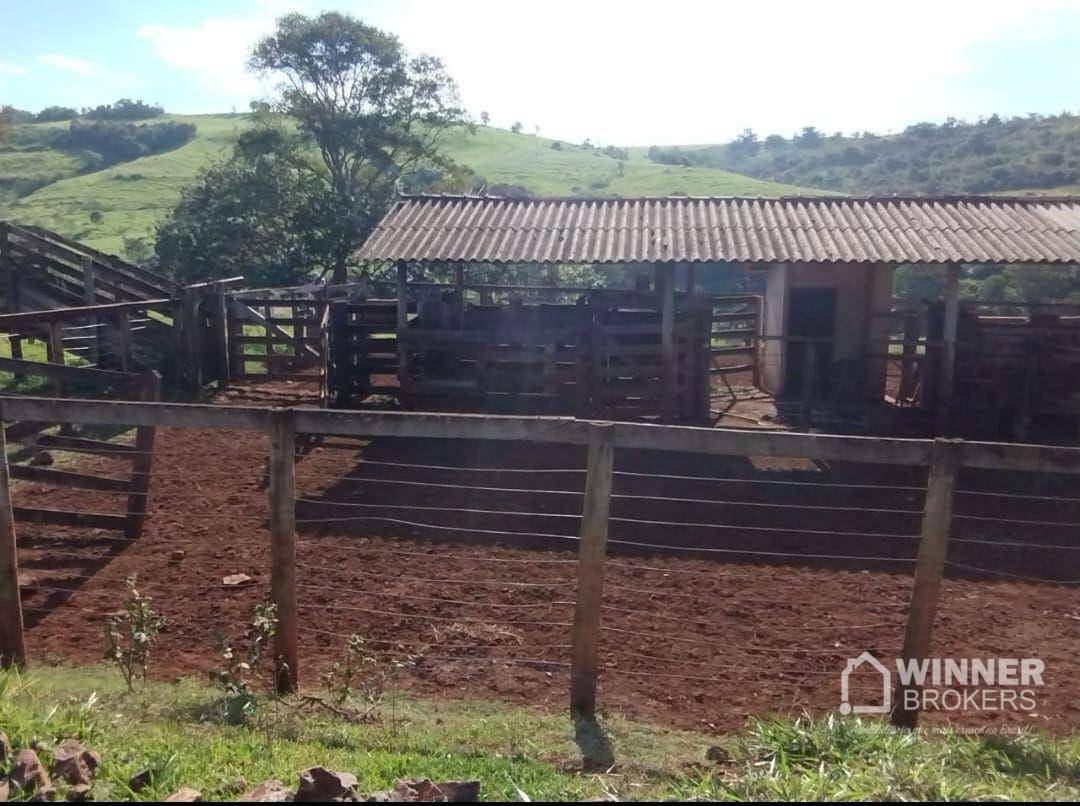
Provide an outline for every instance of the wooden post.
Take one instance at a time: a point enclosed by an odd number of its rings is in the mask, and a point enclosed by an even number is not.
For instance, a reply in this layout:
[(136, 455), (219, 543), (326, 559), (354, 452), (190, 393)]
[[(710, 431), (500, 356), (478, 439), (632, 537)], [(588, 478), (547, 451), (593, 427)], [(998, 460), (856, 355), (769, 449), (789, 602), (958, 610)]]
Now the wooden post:
[[(354, 373), (359, 374), (359, 367), (354, 367), (350, 356), (353, 346), (348, 321), (348, 303), (344, 301), (334, 301), (330, 303), (329, 327), (330, 335), (330, 359), (328, 363), (328, 386), (334, 397), (334, 405), (340, 408), (348, 407), (352, 394), (354, 382)], [(368, 374), (365, 378), (364, 388), (370, 386)], [(366, 340), (367, 333), (363, 333), (357, 337)]]
[(817, 396), (818, 376), (818, 360), (817, 343), (812, 338), (805, 342), (805, 359), (803, 372), (802, 395), (802, 408), (801, 425), (808, 431), (811, 427), (813, 412), (813, 407)]
[(952, 400), (954, 392), (954, 386), (956, 351), (956, 343), (959, 314), (959, 287), (961, 268), (959, 264), (950, 264), (947, 269), (947, 278), (945, 290), (945, 308), (944, 317), (942, 361), (940, 368), (940, 379), (937, 394), (937, 405), (935, 425), (935, 433), (939, 436), (945, 435), (950, 427)]
[(456, 312), (458, 321), (457, 323), (458, 329), (464, 329), (465, 305), (465, 276), (463, 264), (459, 263), (455, 267), (455, 282), (456, 292), (458, 296), (457, 308)]
[(120, 360), (121, 370), (125, 372), (130, 372), (133, 365), (132, 356), (130, 316), (128, 309), (120, 309), (117, 313), (117, 321), (119, 341)]
[(596, 694), (599, 666), (599, 636), (607, 535), (613, 472), (615, 426), (611, 423), (591, 423), (589, 429), (587, 474), (580, 534), (577, 597), (572, 630), (571, 711), (573, 719), (592, 720), (595, 716)]
[(11, 256), (10, 233), (10, 225), (0, 221), (0, 272), (3, 276), (5, 299), (5, 309), (7, 313), (14, 313), (20, 311), (15, 265)]
[(17, 546), (10, 492), (6, 444), (3, 424), (0, 420), (0, 667), (9, 668), (13, 666), (24, 668), (26, 664), (26, 652), (18, 574)]
[(919, 318), (917, 314), (908, 312), (905, 316), (904, 321), (901, 368), (897, 399), (898, 404), (912, 396), (915, 390), (915, 373), (919, 334)]
[[(156, 427), (152, 426), (139, 426), (136, 431), (135, 452), (132, 459), (131, 478), (131, 490), (129, 494), (124, 531), (126, 538), (131, 540), (138, 539), (142, 534), (148, 509), (149, 495)], [(159, 402), (161, 397), (161, 376), (156, 370), (148, 375), (140, 396), (142, 400), (150, 402)]]
[(274, 638), (274, 651), (277, 662), (276, 687), (279, 694), (295, 693), (298, 689), (298, 613), (296, 589), (295, 542), (295, 428), (293, 412), (288, 409), (276, 409), (272, 414), (269, 432), (269, 495), (271, 555), (271, 598), (277, 609), (277, 628)]
[(192, 397), (198, 397), (202, 388), (202, 376), (199, 321), (199, 303), (198, 288), (184, 288), (180, 316), (183, 341), (184, 375), (188, 394)]
[(752, 384), (756, 389), (760, 389), (762, 385), (762, 370), (764, 343), (763, 337), (765, 322), (765, 299), (762, 295), (755, 299), (755, 332), (753, 336), (752, 364)]
[(688, 263), (686, 266), (686, 291), (688, 294), (695, 292), (695, 282), (696, 264), (692, 263)]
[(218, 383), (218, 388), (223, 389), (229, 385), (230, 381), (229, 339), (227, 309), (227, 302), (224, 284), (218, 282), (213, 285), (211, 302), (212, 340), (215, 371), (215, 379)]
[[(65, 365), (65, 359), (63, 345), (62, 324), (60, 320), (55, 320), (48, 325), (47, 360), (51, 363)], [(56, 397), (66, 397), (66, 385), (64, 381), (57, 379), (55, 389)]]
[[(96, 275), (93, 258), (85, 258), (82, 263), (84, 287), (84, 300), (86, 306), (94, 306), (96, 302)], [(100, 328), (101, 320), (96, 317), (92, 317), (89, 322), (93, 327), (90, 338), (86, 340), (87, 350), (84, 357), (91, 365), (100, 366), (99, 358), (101, 341)]]
[(1040, 370), (1039, 365), (1039, 338), (1030, 336), (1024, 343), (1025, 357), (1023, 371), (1023, 385), (1019, 395), (1016, 410), (1016, 421), (1014, 425), (1014, 438), (1021, 441), (1030, 440), (1033, 421), (1038, 408)]
[(673, 272), (666, 274), (660, 273), (660, 269), (671, 268), (666, 266), (658, 266), (657, 279), (661, 310), (661, 332), (662, 378), (663, 382), (661, 414), (664, 423), (673, 423), (676, 417), (677, 393), (677, 360), (675, 330), (675, 305), (674, 301), (675, 285)]
[[(947, 552), (952, 516), (956, 475), (961, 463), (963, 441), (938, 439), (934, 443), (917, 561), (902, 654), (902, 661), (919, 661), (929, 656), (934, 621)], [(918, 692), (918, 686), (905, 686), (898, 681), (892, 709), (892, 724), (897, 727), (914, 728), (918, 717), (918, 708), (906, 708), (907, 692)]]
[(397, 296), (396, 323), (396, 339), (398, 358), (398, 377), (400, 394), (406, 394), (410, 386), (410, 373), (408, 365), (408, 355), (406, 347), (406, 337), (408, 321), (407, 276), (407, 263), (399, 260), (396, 265), (396, 292)]

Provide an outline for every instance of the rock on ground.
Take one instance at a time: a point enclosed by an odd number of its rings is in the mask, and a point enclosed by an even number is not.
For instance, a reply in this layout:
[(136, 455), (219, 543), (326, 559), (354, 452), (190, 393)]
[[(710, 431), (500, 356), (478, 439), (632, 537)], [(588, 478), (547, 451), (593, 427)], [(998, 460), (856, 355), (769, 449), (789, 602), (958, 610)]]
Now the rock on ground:
[(54, 759), (52, 767), (52, 775), (61, 779), (72, 785), (91, 784), (94, 772), (100, 764), (100, 756), (96, 753), (85, 748), (82, 743), (74, 739), (66, 739), (54, 750)]
[(242, 802), (291, 802), (294, 796), (292, 791), (285, 787), (280, 781), (270, 780), (259, 785), (241, 795), (238, 800)]
[(357, 780), (352, 774), (334, 772), (321, 767), (313, 767), (300, 773), (298, 789), (294, 798), (296, 802), (319, 802), (356, 800), (355, 788)]
[(181, 789), (167, 797), (164, 802), (202, 802), (202, 793), (198, 790), (188, 787), (182, 787)]
[(35, 751), (28, 749), (22, 749), (14, 757), (9, 776), (9, 780), (12, 786), (26, 791), (47, 790), (51, 788), (51, 780)]

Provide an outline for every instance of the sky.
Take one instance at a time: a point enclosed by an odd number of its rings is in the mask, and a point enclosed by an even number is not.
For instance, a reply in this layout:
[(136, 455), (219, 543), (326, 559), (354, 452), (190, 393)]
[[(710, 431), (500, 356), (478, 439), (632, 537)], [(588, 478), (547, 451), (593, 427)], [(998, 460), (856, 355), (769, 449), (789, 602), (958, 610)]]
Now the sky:
[(745, 128), (787, 136), (810, 124), (823, 131), (888, 133), (920, 121), (1080, 111), (1080, 0), (909, 0), (905, 2), (670, 0), (659, 2), (591, 0), (291, 0), (0, 0), (0, 103), (35, 111), (47, 105), (90, 106), (126, 97), (155, 102), (176, 113), (244, 112), (252, 99), (270, 96), (276, 80), (250, 74), (244, 64), (254, 42), (273, 31), (275, 19), (287, 12), (345, 11), (398, 36), (410, 52), (438, 55), (458, 83), (464, 105), (476, 119), (486, 110), (495, 126), (521, 121), (525, 131), (574, 142), (627, 145), (708, 143), (729, 140)]

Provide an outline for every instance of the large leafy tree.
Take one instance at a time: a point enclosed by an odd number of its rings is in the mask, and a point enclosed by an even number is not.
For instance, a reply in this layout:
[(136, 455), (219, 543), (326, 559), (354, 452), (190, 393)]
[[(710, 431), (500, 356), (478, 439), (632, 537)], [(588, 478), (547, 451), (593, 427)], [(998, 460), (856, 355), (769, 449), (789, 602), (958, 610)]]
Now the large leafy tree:
[(294, 135), (263, 117), (254, 128), (241, 134), (232, 155), (202, 172), (195, 182), (184, 189), (176, 206), (158, 229), (155, 248), (161, 267), (184, 282), (243, 275), (249, 285), (298, 284), (329, 269), (333, 258), (333, 242), (324, 186), (315, 172), (304, 167), (306, 156)]
[(324, 170), (307, 170), (308, 178), (325, 186), (333, 282), (346, 282), (348, 260), (385, 210), (400, 176), (423, 165), (446, 165), (437, 148), (440, 136), (449, 128), (464, 122), (464, 113), (459, 104), (456, 86), (438, 59), (428, 56), (409, 57), (397, 38), (344, 13), (326, 12), (314, 17), (292, 13), (278, 20), (276, 32), (256, 44), (249, 66), (259, 73), (281, 77), (274, 109), (297, 122), (300, 132), (316, 147)]

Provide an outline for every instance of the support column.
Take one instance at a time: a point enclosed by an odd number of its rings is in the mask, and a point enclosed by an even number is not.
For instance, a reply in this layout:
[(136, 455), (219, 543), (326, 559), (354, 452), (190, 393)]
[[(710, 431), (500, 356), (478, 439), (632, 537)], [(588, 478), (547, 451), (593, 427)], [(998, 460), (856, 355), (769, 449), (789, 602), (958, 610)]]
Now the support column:
[(274, 652), (277, 663), (276, 672), (276, 689), (281, 695), (298, 691), (298, 610), (296, 590), (295, 531), (295, 465), (296, 437), (293, 411), (288, 409), (279, 409), (272, 412), (269, 435), (269, 518), (271, 546), (271, 598), (277, 609), (277, 627), (274, 638)]
[[(918, 555), (902, 653), (902, 661), (920, 661), (929, 657), (933, 628), (947, 554), (952, 518), (956, 476), (961, 464), (963, 443), (959, 440), (936, 439), (934, 443), (923, 517)], [(917, 685), (905, 686), (898, 682), (891, 717), (892, 724), (898, 727), (915, 728), (918, 717), (919, 709), (906, 707), (907, 692), (920, 690)]]
[(961, 269), (960, 264), (950, 264), (947, 269), (943, 331), (942, 362), (940, 368), (939, 384), (936, 407), (935, 434), (939, 436), (946, 435), (950, 428), (954, 388), (956, 347), (959, 313), (959, 288)]
[(406, 339), (408, 320), (407, 262), (399, 260), (396, 265), (396, 291), (397, 299), (396, 322), (396, 340), (398, 359), (398, 377), (400, 394), (406, 394), (411, 384), (408, 363), (408, 353), (406, 347)]
[(611, 423), (591, 423), (589, 428), (586, 484), (580, 535), (577, 596), (572, 629), (571, 708), (572, 718), (589, 721), (595, 718), (596, 693), (599, 669), (599, 639), (609, 513), (613, 474), (615, 425)]
[(661, 311), (661, 338), (662, 378), (663, 384), (661, 414), (663, 422), (670, 423), (675, 422), (677, 410), (677, 356), (675, 332), (675, 306), (674, 302), (675, 286), (673, 266), (669, 265), (657, 266), (657, 290)]
[(6, 444), (3, 422), (0, 420), (0, 668), (18, 667), (23, 669), (26, 664), (26, 654), (23, 619), (19, 587), (16, 536), (11, 504)]

